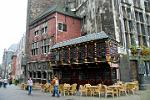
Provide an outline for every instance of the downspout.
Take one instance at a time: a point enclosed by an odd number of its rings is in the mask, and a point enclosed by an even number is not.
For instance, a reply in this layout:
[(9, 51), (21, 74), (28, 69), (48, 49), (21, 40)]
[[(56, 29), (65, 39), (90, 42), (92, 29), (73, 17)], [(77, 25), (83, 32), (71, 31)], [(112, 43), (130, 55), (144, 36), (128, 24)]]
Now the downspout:
[(58, 24), (57, 26), (58, 22), (57, 17), (57, 11), (56, 13), (56, 17), (55, 15), (56, 21), (56, 34), (55, 43), (57, 43), (57, 37), (58, 31), (57, 30), (58, 26), (57, 28)]

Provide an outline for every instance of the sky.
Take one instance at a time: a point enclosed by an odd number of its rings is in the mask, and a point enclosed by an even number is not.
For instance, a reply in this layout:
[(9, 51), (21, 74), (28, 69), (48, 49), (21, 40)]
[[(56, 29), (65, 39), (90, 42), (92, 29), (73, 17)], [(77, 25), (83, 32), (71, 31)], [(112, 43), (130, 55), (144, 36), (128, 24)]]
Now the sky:
[(27, 6), (27, 1), (29, 0), (1, 0), (0, 3), (0, 36), (1, 34), (0, 39), (0, 65), (2, 62), (2, 60), (4, 49), (8, 49), (11, 45), (11, 44), (15, 44), (18, 43), (23, 35), (24, 33), (25, 35), (26, 27), (26, 22)]

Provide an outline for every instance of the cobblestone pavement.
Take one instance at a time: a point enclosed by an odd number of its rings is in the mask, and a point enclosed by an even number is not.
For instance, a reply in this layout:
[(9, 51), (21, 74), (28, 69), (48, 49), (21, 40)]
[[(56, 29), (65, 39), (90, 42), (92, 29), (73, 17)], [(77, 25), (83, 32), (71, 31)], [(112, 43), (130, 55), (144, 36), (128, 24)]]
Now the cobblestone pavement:
[(7, 88), (0, 88), (0, 100), (150, 100), (150, 90), (140, 91), (135, 94), (136, 95), (131, 95), (125, 96), (115, 97), (114, 99), (111, 97), (106, 98), (102, 97), (100, 98), (96, 97), (92, 97), (86, 96), (88, 97), (82, 96), (67, 96), (55, 97), (51, 97), (51, 94), (49, 93), (44, 93), (39, 90), (34, 90), (32, 91), (32, 95), (27, 95), (27, 91), (23, 90), (22, 91), (19, 87), (12, 85), (11, 86), (7, 86)]

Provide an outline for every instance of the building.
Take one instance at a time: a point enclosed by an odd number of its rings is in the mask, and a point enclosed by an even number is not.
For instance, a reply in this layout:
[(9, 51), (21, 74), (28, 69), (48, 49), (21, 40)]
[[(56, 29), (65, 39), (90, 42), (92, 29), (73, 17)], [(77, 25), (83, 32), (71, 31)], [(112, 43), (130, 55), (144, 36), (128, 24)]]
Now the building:
[[(150, 1), (148, 0), (114, 0), (116, 1), (108, 0), (76, 0), (74, 6), (74, 10), (78, 16), (82, 17), (82, 26), (81, 30), (83, 35), (88, 34), (95, 33), (103, 31), (107, 33), (117, 41), (121, 44), (118, 47), (118, 52), (120, 55), (120, 68), (119, 66), (121, 80), (125, 81), (138, 80), (139, 76), (138, 74), (141, 73), (145, 75), (145, 79), (149, 80), (150, 66), (150, 61), (149, 63), (150, 57), (150, 53), (143, 55), (144, 50), (147, 50), (149, 53), (150, 40), (149, 35), (150, 37), (149, 24), (150, 6)], [(141, 65), (145, 70), (140, 70), (138, 67), (138, 56), (140, 56), (140, 59), (145, 62)], [(137, 54), (137, 48), (138, 50), (140, 46), (141, 52), (140, 50), (140, 55)], [(136, 49), (136, 55), (133, 54), (133, 48)]]
[(13, 79), (17, 79), (16, 74), (16, 69), (17, 71), (16, 66), (17, 59), (16, 61), (17, 58), (17, 55), (13, 54), (15, 55), (12, 55), (11, 62), (11, 73), (10, 74)]
[(3, 78), (8, 77), (8, 73), (9, 74), (7, 69), (9, 68), (9, 64), (11, 64), (11, 58), (14, 53), (14, 51), (11, 51), (4, 49), (3, 57), (2, 62), (2, 76)]
[(29, 32), (27, 36), (28, 40), (28, 48), (26, 52), (28, 56), (27, 57), (27, 63), (28, 77), (32, 77), (36, 82), (44, 82), (48, 79), (52, 77), (52, 70), (49, 64), (49, 51), (52, 46), (57, 43), (67, 40), (79, 37), (80, 35), (81, 37), (80, 28), (80, 17), (77, 16), (66, 7), (61, 6), (53, 5), (43, 13), (40, 15), (30, 23), (29, 28)]
[[(148, 0), (113, 0), (115, 1), (109, 0), (64, 0), (66, 5), (73, 11), (76, 15), (81, 17), (81, 36), (89, 36), (89, 34), (102, 33), (100, 32), (104, 31), (108, 37), (114, 40), (119, 44), (117, 47), (117, 55), (116, 57), (112, 56), (109, 56), (112, 58), (109, 59), (118, 58), (119, 67), (115, 70), (117, 72), (115, 76), (118, 76), (114, 79), (118, 79), (124, 81), (139, 80), (139, 74), (145, 75), (145, 82), (149, 82), (150, 70), (150, 52), (149, 48), (150, 44), (150, 27), (149, 23), (150, 11), (150, 1)], [(67, 45), (68, 47), (65, 45), (61, 45), (61, 42), (60, 44), (56, 44), (55, 43), (54, 47), (50, 48), (52, 52), (55, 51), (59, 51), (60, 48), (65, 47), (70, 49), (70, 45)], [(56, 56), (57, 60), (61, 56)], [(145, 62), (140, 64), (139, 64), (139, 61)], [(140, 49), (140, 52), (138, 53), (137, 49)], [(60, 45), (63, 46), (62, 47), (58, 46), (56, 45)], [(57, 47), (59, 48), (55, 48), (55, 44)], [(143, 67), (139, 67), (139, 65), (141, 66)], [(71, 40), (73, 41), (77, 40), (75, 39), (76, 40)], [(119, 53), (119, 58), (118, 56)]]
[(26, 39), (25, 35), (23, 35), (19, 42), (17, 46), (16, 55), (17, 56), (16, 61), (16, 65), (15, 78), (19, 80), (21, 83), (25, 78), (25, 71), (26, 71), (24, 62), (25, 58), (24, 59), (25, 55), (25, 41), (26, 43), (25, 39)]

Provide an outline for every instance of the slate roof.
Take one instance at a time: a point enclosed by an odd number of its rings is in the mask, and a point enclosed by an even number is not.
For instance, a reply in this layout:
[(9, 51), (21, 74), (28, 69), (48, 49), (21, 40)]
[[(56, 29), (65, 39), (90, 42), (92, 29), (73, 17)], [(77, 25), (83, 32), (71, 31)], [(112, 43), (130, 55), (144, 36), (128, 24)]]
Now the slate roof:
[[(55, 12), (56, 12), (69, 16), (79, 19), (80, 19), (82, 18), (78, 16), (68, 8), (66, 6), (62, 6), (54, 5), (49, 8), (44, 12), (38, 16), (36, 16), (38, 17), (34, 19), (36, 20), (34, 20), (29, 24), (33, 24), (38, 21), (44, 18), (50, 14), (54, 13)], [(66, 9), (67, 9), (67, 10), (66, 11)]]
[(73, 39), (72, 39), (58, 43), (51, 47), (53, 48), (50, 49), (53, 49), (66, 46), (71, 45), (73, 45), (86, 42), (95, 40), (106, 39), (110, 37), (104, 32), (99, 32), (101, 33), (96, 33), (90, 34), (83, 36)]

